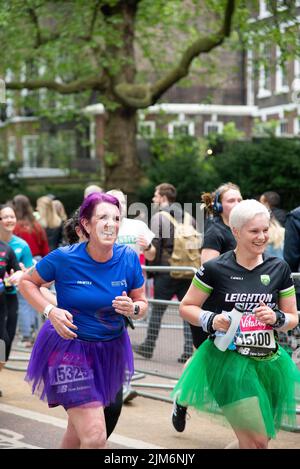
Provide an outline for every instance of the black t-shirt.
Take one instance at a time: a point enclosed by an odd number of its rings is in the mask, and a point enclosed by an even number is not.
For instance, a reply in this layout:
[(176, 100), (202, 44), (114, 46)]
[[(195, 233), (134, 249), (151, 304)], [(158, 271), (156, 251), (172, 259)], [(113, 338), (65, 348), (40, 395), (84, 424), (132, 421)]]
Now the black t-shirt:
[(3, 280), (7, 272), (9, 275), (12, 268), (15, 271), (20, 270), (20, 268), (15, 254), (12, 248), (6, 243), (2, 241), (0, 241), (0, 280), (1, 278), (0, 287), (0, 297), (2, 300), (5, 292)]
[[(234, 251), (230, 251), (205, 263), (198, 271), (193, 280), (193, 285), (206, 293), (210, 295), (201, 308), (217, 313), (228, 312), (232, 310), (236, 303), (242, 304), (244, 310), (243, 321), (243, 327), (244, 333), (249, 335), (249, 342), (241, 345), (251, 345), (251, 340), (250, 336), (255, 331), (256, 336), (262, 329), (263, 335), (266, 329), (272, 330), (271, 326), (266, 327), (262, 327), (255, 318), (253, 310), (259, 306), (261, 300), (268, 306), (273, 309), (278, 305), (279, 298), (293, 295), (295, 291), (290, 269), (287, 263), (283, 260), (272, 256), (264, 255), (262, 263), (251, 270), (246, 269), (237, 263)], [(262, 353), (248, 353), (257, 356), (266, 355), (266, 350), (261, 346)], [(258, 338), (264, 340), (260, 334)]]
[(235, 249), (236, 245), (235, 239), (229, 226), (228, 226), (223, 222), (222, 218), (218, 216), (213, 219), (209, 224), (206, 232), (204, 236), (204, 240), (203, 244), (202, 249), (212, 249), (217, 251), (222, 254), (230, 250)]

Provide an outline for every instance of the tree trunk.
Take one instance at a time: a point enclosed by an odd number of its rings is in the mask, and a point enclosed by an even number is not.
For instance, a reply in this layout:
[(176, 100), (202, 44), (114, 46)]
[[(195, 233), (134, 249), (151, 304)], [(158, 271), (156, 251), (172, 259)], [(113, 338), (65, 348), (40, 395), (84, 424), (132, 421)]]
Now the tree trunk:
[(114, 111), (108, 111), (107, 115), (107, 119), (105, 127), (105, 134), (104, 175), (106, 183), (106, 189), (121, 189), (126, 194), (135, 192), (139, 183), (141, 175), (141, 171), (137, 154), (136, 135), (137, 127), (136, 122), (137, 114), (136, 110), (123, 107), (120, 107)]

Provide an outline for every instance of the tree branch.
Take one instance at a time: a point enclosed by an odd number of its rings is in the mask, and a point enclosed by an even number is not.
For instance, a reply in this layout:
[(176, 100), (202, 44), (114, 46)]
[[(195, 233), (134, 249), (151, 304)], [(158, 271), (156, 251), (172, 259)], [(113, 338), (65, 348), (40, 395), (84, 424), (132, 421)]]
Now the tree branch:
[(102, 2), (101, 0), (96, 0), (93, 9), (91, 19), (91, 21), (88, 33), (86, 35), (80, 36), (80, 39), (86, 41), (90, 41), (93, 37), (94, 29), (96, 22), (98, 14), (99, 13)]
[(36, 49), (45, 44), (51, 41), (57, 40), (60, 36), (60, 34), (58, 33), (54, 33), (47, 37), (43, 37), (39, 22), (39, 19), (36, 11), (33, 7), (28, 5), (27, 10), (32, 23), (34, 27), (36, 32), (35, 43), (34, 48)]
[(218, 32), (205, 36), (200, 37), (190, 46), (184, 51), (178, 65), (174, 67), (171, 71), (167, 73), (165, 77), (159, 80), (154, 84), (138, 85), (123, 83), (116, 85), (114, 89), (116, 96), (126, 105), (136, 108), (145, 108), (155, 103), (167, 90), (181, 79), (188, 75), (192, 61), (201, 54), (209, 52), (223, 43), (226, 37), (230, 37), (233, 16), (235, 9), (235, 0), (228, 0), (224, 12), (224, 17), (222, 26)]
[(69, 83), (61, 83), (54, 80), (40, 79), (19, 82), (13, 81), (6, 83), (6, 88), (13, 90), (20, 90), (24, 89), (33, 90), (44, 88), (55, 91), (61, 94), (67, 95), (68, 94), (74, 94), (93, 89), (95, 90), (102, 91), (106, 88), (106, 83), (105, 79), (102, 79), (97, 76), (91, 76), (84, 79), (75, 80)]

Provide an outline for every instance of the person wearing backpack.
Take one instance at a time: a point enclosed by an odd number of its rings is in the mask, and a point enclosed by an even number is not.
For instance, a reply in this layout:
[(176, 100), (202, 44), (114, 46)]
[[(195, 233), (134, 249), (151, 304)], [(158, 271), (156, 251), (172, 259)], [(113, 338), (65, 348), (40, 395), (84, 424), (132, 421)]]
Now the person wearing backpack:
[[(175, 204), (176, 198), (176, 189), (172, 184), (166, 183), (162, 183), (155, 188), (154, 196), (152, 200), (158, 210), (152, 217), (150, 222), (151, 230), (155, 233), (155, 237), (144, 252), (146, 260), (154, 266), (186, 265), (187, 257), (184, 257), (181, 264), (178, 254), (178, 249), (174, 251), (174, 236), (176, 229), (182, 230), (182, 223), (185, 217), (179, 204)], [(191, 284), (192, 272), (181, 274), (175, 278), (168, 272), (154, 272), (154, 299), (165, 300), (171, 300), (175, 294), (180, 302)], [(159, 333), (162, 319), (167, 307), (160, 305), (153, 305), (152, 311), (147, 330), (146, 338), (142, 344), (133, 344), (133, 351), (147, 359), (152, 358), (156, 343)], [(184, 322), (184, 349), (182, 355), (178, 358), (178, 362), (185, 363), (192, 354), (192, 341), (190, 328), (187, 322)], [(198, 256), (196, 260), (193, 257), (194, 266), (200, 265), (200, 250), (198, 244), (197, 249)], [(192, 236), (193, 242), (197, 237), (194, 232), (195, 231), (191, 226), (186, 231), (192, 231)]]

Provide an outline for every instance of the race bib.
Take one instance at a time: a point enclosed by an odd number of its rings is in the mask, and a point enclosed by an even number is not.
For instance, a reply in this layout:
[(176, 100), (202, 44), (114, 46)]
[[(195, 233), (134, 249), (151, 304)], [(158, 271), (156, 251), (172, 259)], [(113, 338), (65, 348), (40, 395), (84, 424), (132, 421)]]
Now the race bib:
[(58, 385), (73, 382), (75, 382), (93, 379), (93, 370), (79, 366), (66, 364), (63, 364), (58, 367), (49, 367), (50, 381), (51, 385)]
[(265, 356), (276, 350), (276, 345), (274, 333), (272, 326), (264, 324), (258, 320), (254, 314), (249, 314), (247, 315), (243, 315), (241, 319), (238, 332), (234, 339), (234, 343), (238, 352), (244, 355), (255, 356)]

